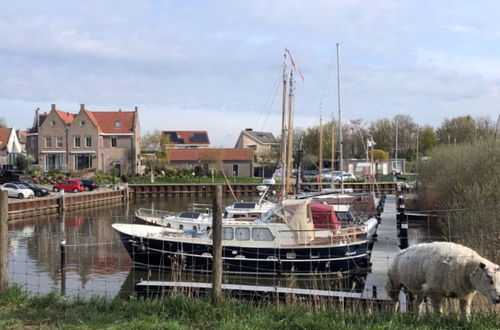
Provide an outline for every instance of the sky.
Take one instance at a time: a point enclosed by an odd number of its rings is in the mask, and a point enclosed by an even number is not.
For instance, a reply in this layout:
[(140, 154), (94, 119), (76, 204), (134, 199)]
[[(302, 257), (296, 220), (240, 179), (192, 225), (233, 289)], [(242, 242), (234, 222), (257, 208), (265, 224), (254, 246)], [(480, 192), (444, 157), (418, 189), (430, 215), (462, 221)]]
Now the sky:
[(4, 118), (9, 126), (24, 129), (32, 125), (35, 108), (48, 112), (52, 103), (62, 110), (77, 113), (82, 103), (90, 110), (128, 110), (138, 106), (142, 133), (159, 130), (207, 130), (213, 146), (233, 147), (241, 130), (248, 128), (279, 134), (281, 123), (281, 82), (284, 48), (290, 50), (304, 77), (296, 79), (294, 124), (300, 128), (317, 124), (320, 116), (338, 119), (337, 94), (336, 43), (339, 43), (342, 120), (362, 119), (366, 122), (405, 113), (422, 125), (439, 126), (444, 119), (462, 115), (487, 116), (495, 121), (500, 113), (500, 1), (478, 1), (325, 0), (248, 0), (188, 0), (168, 1), (152, 0), (22, 1), (0, 0), (0, 118)]

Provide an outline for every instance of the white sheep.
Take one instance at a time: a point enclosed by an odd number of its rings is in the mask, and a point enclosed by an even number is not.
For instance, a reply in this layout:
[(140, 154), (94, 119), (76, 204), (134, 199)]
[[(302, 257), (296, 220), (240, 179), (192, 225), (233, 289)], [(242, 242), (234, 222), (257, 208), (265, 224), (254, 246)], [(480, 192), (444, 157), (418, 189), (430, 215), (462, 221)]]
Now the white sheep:
[(420, 313), (422, 304), (425, 298), (430, 298), (434, 311), (442, 313), (442, 298), (458, 298), (460, 302), (460, 310), (466, 317), (470, 316), (471, 301), (478, 290), (492, 302), (496, 304), (500, 303), (500, 267), (484, 258), (470, 248), (458, 244), (446, 242), (435, 242), (414, 245), (398, 253), (388, 271), (388, 279), (386, 285), (387, 292), (392, 300), (398, 301), (399, 289), (403, 288), (415, 296), (415, 311)]

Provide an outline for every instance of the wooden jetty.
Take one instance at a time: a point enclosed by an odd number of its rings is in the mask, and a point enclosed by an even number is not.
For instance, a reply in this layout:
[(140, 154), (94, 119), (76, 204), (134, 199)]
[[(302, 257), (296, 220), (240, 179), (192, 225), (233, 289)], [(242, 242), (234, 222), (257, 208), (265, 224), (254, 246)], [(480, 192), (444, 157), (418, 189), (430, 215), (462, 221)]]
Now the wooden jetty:
[(389, 300), (385, 287), (387, 276), (387, 271), (395, 256), (400, 251), (397, 228), (397, 217), (396, 200), (394, 195), (387, 195), (383, 212), (381, 216), (381, 222), (378, 227), (377, 234), (377, 240), (374, 244), (371, 255), (371, 271), (366, 278), (365, 287), (362, 293), (362, 298), (367, 299), (375, 299)]

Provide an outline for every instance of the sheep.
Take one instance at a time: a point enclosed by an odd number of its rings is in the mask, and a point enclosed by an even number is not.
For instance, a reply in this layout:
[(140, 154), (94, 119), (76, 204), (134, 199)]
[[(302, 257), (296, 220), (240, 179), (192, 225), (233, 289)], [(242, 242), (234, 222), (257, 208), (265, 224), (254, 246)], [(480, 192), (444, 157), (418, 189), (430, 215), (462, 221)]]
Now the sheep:
[(458, 298), (460, 302), (460, 309), (462, 314), (469, 318), (471, 311), (471, 301), (478, 290), (492, 302), (496, 304), (500, 303), (500, 267), (481, 256), (472, 249), (458, 244), (447, 242), (434, 242), (414, 245), (398, 253), (389, 268), (387, 276), (386, 290), (390, 298), (397, 302), (400, 289), (403, 288), (412, 294), (415, 298), (415, 312), (420, 313), (424, 299), (429, 298), (435, 312), (442, 313), (442, 298)]

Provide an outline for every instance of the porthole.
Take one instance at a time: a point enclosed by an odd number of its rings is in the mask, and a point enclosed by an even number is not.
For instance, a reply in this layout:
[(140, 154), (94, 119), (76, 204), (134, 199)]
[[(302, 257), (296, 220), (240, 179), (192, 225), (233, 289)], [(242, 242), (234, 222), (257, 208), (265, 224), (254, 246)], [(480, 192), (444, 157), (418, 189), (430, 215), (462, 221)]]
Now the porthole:
[(56, 121), (54, 120), (52, 121), (51, 121), (50, 125), (53, 126), (57, 125), (56, 124)]
[(85, 120), (81, 120), (80, 122), (80, 126), (84, 126), (86, 124)]

